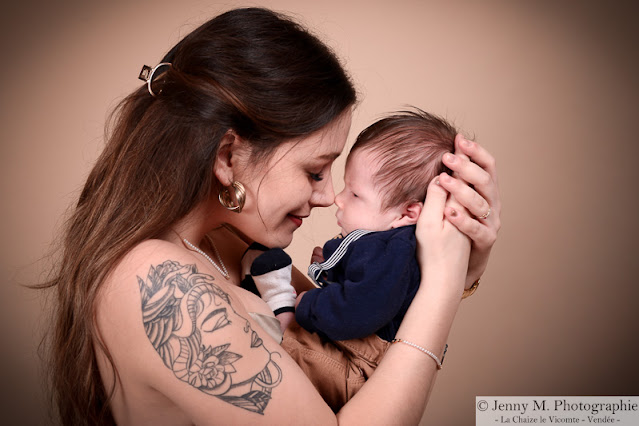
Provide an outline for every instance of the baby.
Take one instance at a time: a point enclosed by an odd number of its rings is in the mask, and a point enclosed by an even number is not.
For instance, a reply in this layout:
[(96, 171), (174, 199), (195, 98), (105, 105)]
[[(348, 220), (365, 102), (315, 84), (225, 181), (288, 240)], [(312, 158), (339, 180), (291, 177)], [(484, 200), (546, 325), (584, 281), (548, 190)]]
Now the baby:
[(415, 254), (416, 249), (415, 226), (421, 212), (429, 182), (443, 171), (451, 172), (441, 162), (443, 154), (454, 151), (455, 128), (440, 118), (417, 109), (413, 111), (395, 113), (378, 121), (360, 133), (347, 158), (344, 180), (346, 186), (335, 198), (337, 223), (341, 228), (341, 235), (325, 243), (321, 255), (319, 247), (315, 248), (309, 275), (318, 287), (302, 293), (296, 298), (290, 282), (291, 260), (282, 250), (251, 246), (244, 257), (245, 287), (256, 286), (257, 292), (269, 305), (283, 324), (287, 324), (294, 310), (295, 321), (285, 330), (282, 345), (299, 364), (335, 412), (359, 389), (375, 369), (394, 338), (420, 283), (420, 270)]

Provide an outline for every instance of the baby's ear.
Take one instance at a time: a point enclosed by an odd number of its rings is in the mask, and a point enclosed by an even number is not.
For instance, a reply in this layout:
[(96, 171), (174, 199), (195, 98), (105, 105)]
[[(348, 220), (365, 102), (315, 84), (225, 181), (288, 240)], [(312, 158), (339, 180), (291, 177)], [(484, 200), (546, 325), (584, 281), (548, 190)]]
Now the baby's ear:
[(423, 206), (423, 202), (413, 202), (403, 207), (400, 217), (391, 224), (392, 228), (398, 228), (398, 227), (416, 224), (422, 210)]

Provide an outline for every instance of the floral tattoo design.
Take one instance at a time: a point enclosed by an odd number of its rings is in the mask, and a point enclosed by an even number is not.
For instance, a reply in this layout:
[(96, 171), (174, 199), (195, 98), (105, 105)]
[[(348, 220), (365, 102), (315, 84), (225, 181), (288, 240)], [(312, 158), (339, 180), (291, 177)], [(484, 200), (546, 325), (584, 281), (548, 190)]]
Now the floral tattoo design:
[[(233, 308), (228, 294), (215, 284), (213, 276), (197, 272), (196, 265), (183, 265), (174, 261), (167, 261), (155, 267), (151, 266), (145, 281), (138, 275), (138, 282), (141, 295), (143, 322), (147, 336), (167, 367), (171, 369), (177, 378), (203, 392), (250, 411), (262, 414), (271, 398), (272, 389), (282, 381), (282, 371), (272, 358), (277, 352), (270, 353), (264, 346), (262, 340), (252, 328), (248, 320), (237, 313)], [(250, 353), (250, 362), (244, 358)]]

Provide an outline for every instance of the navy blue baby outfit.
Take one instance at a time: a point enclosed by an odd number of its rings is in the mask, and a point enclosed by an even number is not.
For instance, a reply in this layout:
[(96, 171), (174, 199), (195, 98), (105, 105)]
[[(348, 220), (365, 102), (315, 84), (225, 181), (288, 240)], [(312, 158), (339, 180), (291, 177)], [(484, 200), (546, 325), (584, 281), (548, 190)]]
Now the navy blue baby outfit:
[[(387, 341), (393, 340), (409, 306), (417, 291), (420, 281), (420, 271), (416, 256), (415, 226), (411, 225), (384, 231), (368, 233), (350, 244), (345, 254), (333, 268), (326, 271), (322, 281), (327, 283), (324, 287), (310, 290), (304, 295), (296, 309), (296, 321), (305, 329), (335, 341), (362, 338), (374, 334)], [(333, 239), (326, 242), (323, 248), (324, 259), (328, 259), (340, 245), (342, 239)]]

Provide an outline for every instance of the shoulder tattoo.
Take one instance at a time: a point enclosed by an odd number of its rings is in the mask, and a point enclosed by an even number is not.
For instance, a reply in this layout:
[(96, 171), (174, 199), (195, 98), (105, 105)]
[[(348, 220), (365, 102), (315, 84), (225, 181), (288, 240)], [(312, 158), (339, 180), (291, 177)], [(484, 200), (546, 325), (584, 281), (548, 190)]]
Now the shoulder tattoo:
[(230, 297), (214, 281), (214, 277), (198, 272), (196, 265), (185, 265), (169, 260), (157, 266), (151, 266), (146, 279), (137, 276), (141, 297), (143, 322), (146, 333), (151, 343), (167, 367), (172, 370), (177, 378), (199, 390), (243, 409), (262, 414), (270, 401), (272, 390), (282, 381), (282, 371), (272, 358), (276, 353), (267, 350), (258, 334), (253, 330), (248, 320), (234, 310)]

